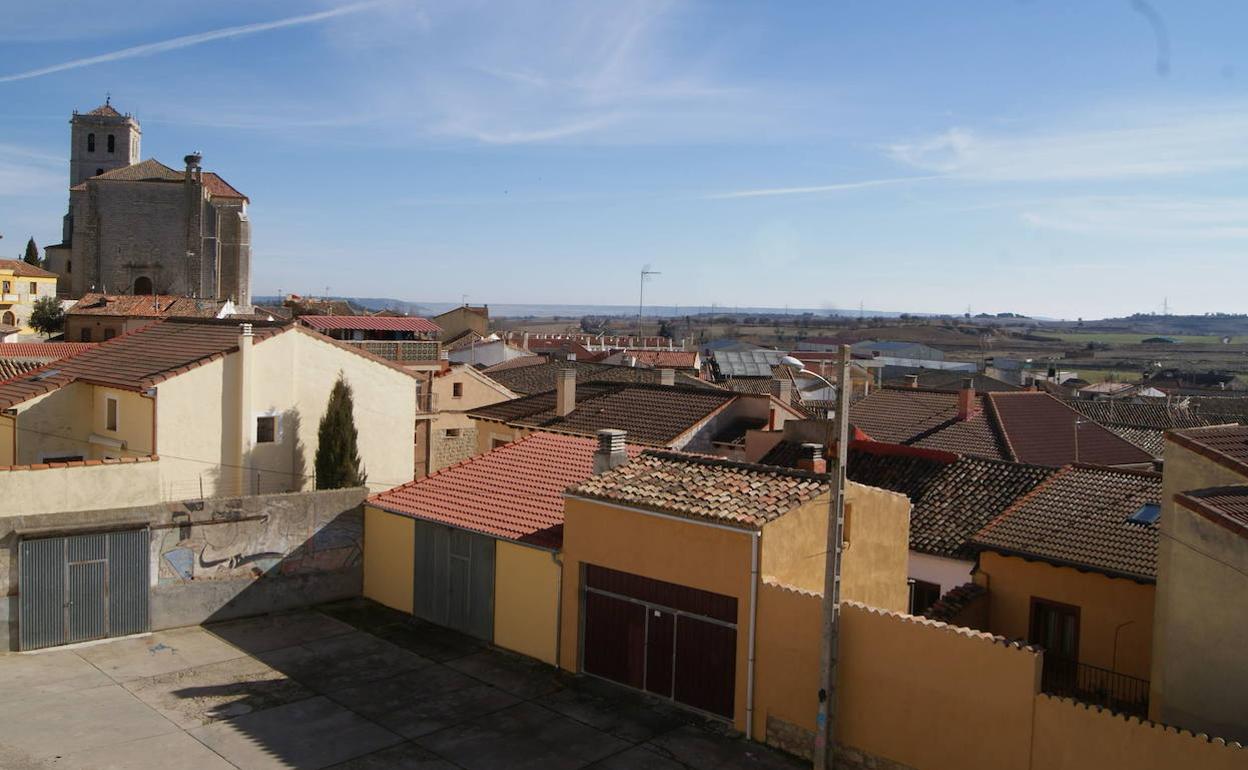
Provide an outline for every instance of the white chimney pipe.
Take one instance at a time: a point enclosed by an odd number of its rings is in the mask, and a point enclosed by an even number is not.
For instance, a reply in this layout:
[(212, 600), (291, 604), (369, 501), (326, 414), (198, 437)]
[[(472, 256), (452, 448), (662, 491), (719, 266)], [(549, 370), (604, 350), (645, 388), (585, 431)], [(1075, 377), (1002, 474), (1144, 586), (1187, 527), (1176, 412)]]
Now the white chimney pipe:
[(252, 360), (253, 356), (253, 326), (249, 323), (240, 324), (236, 370), (237, 425), (238, 433), (234, 460), (235, 470), (235, 493), (242, 496), (245, 492), (249, 473), (248, 468), (253, 439), (251, 397)]

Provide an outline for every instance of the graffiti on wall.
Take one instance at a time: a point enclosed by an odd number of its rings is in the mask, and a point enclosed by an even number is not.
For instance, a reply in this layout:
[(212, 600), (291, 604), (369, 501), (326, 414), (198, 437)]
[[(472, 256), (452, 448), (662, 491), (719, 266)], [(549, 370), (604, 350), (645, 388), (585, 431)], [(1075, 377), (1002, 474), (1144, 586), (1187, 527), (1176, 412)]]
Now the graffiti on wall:
[(182, 522), (177, 526), (153, 532), (153, 546), (158, 567), (157, 582), (163, 584), (201, 580), (255, 579), (268, 576), (305, 574), (348, 569), (358, 566), (362, 558), (363, 519), (359, 509), (343, 512), (321, 522), (313, 510), (290, 508), (246, 517), (239, 512), (214, 512), (211, 519)]

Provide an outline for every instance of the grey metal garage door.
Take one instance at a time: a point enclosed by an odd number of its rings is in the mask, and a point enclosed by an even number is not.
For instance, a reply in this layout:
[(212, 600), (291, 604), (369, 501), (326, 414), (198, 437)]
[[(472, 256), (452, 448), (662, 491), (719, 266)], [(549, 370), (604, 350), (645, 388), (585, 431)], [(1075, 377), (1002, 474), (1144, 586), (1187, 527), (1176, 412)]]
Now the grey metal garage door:
[(495, 566), (495, 540), (490, 537), (431, 522), (417, 521), (415, 529), (414, 597), (414, 614), (418, 617), (488, 641), (492, 640)]
[(145, 631), (149, 629), (148, 598), (149, 532), (145, 529), (21, 540), (19, 551), (19, 632), (21, 649), (27, 650), (112, 636), (120, 636)]

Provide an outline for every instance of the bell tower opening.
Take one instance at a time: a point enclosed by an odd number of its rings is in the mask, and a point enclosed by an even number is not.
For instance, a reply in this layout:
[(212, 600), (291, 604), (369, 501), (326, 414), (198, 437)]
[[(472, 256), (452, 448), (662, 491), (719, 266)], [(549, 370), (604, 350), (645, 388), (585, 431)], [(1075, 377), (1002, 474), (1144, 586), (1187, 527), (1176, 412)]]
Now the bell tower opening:
[(133, 288), (133, 294), (137, 296), (140, 295), (151, 295), (153, 292), (153, 284), (150, 278), (144, 276), (140, 276), (135, 280)]

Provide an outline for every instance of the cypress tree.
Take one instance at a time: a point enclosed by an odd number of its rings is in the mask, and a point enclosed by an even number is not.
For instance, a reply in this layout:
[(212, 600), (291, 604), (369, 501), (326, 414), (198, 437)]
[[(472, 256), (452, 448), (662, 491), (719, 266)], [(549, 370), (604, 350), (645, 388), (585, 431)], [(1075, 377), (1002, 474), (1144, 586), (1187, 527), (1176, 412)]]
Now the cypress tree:
[(36, 266), (41, 266), (41, 260), (39, 254), (39, 250), (32, 236), (28, 241), (25, 249), (24, 260), (27, 263)]
[(358, 434), (353, 419), (353, 391), (341, 373), (331, 392), (326, 412), (319, 424), (317, 452), (315, 458), (316, 488), (321, 489), (334, 489), (361, 486), (366, 482), (366, 471), (361, 465), (357, 447)]

